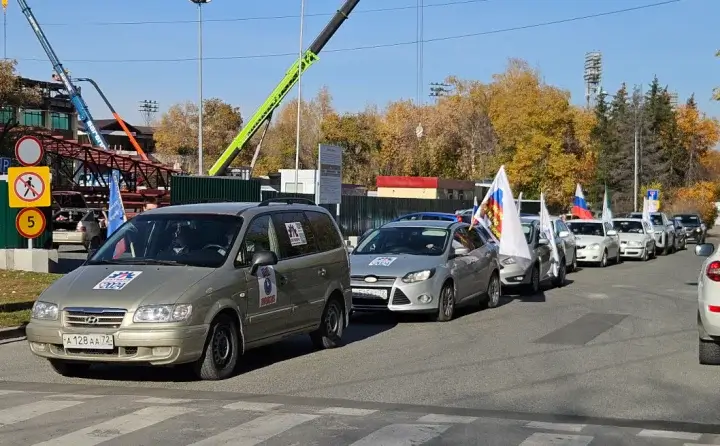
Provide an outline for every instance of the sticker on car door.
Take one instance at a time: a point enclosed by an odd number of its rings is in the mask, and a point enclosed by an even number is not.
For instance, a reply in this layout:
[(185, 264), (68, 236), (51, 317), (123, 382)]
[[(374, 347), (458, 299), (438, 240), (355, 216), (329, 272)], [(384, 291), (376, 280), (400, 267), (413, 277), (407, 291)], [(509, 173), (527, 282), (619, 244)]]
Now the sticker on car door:
[(271, 266), (263, 266), (258, 271), (259, 307), (261, 308), (267, 306), (277, 304), (277, 293), (276, 278), (274, 268)]

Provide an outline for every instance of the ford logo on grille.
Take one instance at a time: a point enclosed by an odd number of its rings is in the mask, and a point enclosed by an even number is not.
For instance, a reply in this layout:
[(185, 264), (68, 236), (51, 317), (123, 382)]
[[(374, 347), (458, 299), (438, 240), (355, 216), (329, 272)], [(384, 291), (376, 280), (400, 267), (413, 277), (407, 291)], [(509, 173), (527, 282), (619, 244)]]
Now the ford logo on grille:
[(366, 276), (364, 280), (369, 283), (374, 283), (378, 281), (377, 277), (373, 276)]
[(88, 324), (97, 324), (99, 321), (98, 317), (94, 316), (87, 316), (85, 319), (85, 323)]

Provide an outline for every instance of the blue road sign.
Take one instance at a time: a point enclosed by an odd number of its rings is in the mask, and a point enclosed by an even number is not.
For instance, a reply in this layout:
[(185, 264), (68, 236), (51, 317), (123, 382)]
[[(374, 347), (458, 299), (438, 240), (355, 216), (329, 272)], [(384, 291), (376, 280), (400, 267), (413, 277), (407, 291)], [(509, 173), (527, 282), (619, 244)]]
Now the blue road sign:
[(9, 158), (4, 157), (0, 157), (0, 175), (7, 175), (7, 171), (11, 164), (11, 159)]
[(649, 189), (651, 190), (647, 190), (647, 199), (649, 200), (658, 201), (659, 199), (659, 190), (653, 189)]

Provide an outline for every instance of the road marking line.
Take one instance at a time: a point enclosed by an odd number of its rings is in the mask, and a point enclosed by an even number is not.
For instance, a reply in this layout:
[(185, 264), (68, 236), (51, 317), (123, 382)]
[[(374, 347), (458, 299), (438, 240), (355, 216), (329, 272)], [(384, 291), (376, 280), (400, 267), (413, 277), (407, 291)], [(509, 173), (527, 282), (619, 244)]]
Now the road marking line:
[(255, 411), (260, 412), (265, 412), (270, 411), (282, 406), (282, 404), (255, 402), (242, 401), (233, 403), (223, 406), (223, 408), (233, 410)]
[(0, 396), (5, 395), (9, 395), (13, 394), (22, 393), (22, 391), (10, 390), (0, 390)]
[(33, 446), (94, 446), (119, 437), (154, 425), (175, 417), (194, 411), (190, 408), (166, 406), (155, 406), (141, 409), (135, 412), (100, 423), (45, 442), (39, 443)]
[(376, 410), (363, 409), (340, 407), (328, 407), (317, 411), (318, 414), (332, 414), (339, 415), (360, 416), (364, 416), (372, 414), (378, 411)]
[(77, 394), (54, 394), (50, 395), (47, 395), (46, 398), (56, 398), (77, 399), (89, 399), (100, 398), (104, 396), (102, 395)]
[(465, 416), (451, 416), (439, 414), (428, 414), (418, 419), (417, 422), (424, 423), (435, 423), (468, 424), (473, 422), (477, 420), (477, 417)]
[(293, 413), (267, 414), (213, 436), (192, 444), (191, 446), (255, 446), (299, 425), (321, 417), (317, 415), (303, 414)]
[(595, 438), (591, 436), (567, 435), (540, 433), (535, 433), (522, 442), (519, 446), (588, 446), (592, 441)]
[(74, 401), (43, 400), (7, 409), (0, 410), (0, 427), (5, 426), (24, 421), (49, 413), (66, 409), (81, 404), (81, 401)]
[(169, 405), (178, 404), (182, 404), (194, 401), (191, 399), (183, 399), (165, 398), (161, 398), (151, 397), (136, 401), (139, 403), (154, 404), (171, 404)]
[(573, 432), (581, 432), (586, 425), (584, 424), (569, 424), (561, 423), (539, 422), (529, 422), (525, 427), (537, 429), (552, 430), (566, 431)]
[(690, 440), (699, 440), (702, 436), (702, 434), (697, 433), (674, 431), (654, 430), (650, 430), (644, 429), (636, 435), (640, 437), (665, 438), (669, 439)]
[(351, 446), (376, 446), (380, 445), (387, 446), (416, 446), (426, 442), (444, 433), (452, 425), (412, 424), (392, 424), (379, 429), (367, 436), (351, 444)]

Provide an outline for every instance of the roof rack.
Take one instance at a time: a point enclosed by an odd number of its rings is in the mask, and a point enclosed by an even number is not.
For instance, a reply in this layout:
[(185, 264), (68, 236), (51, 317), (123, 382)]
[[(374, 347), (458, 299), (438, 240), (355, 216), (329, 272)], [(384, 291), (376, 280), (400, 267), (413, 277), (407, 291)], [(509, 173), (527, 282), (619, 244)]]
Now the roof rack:
[(285, 197), (281, 198), (272, 198), (264, 200), (257, 205), (260, 206), (267, 206), (273, 203), (292, 204), (301, 204), (314, 206), (317, 204), (311, 200), (306, 198), (290, 197)]

